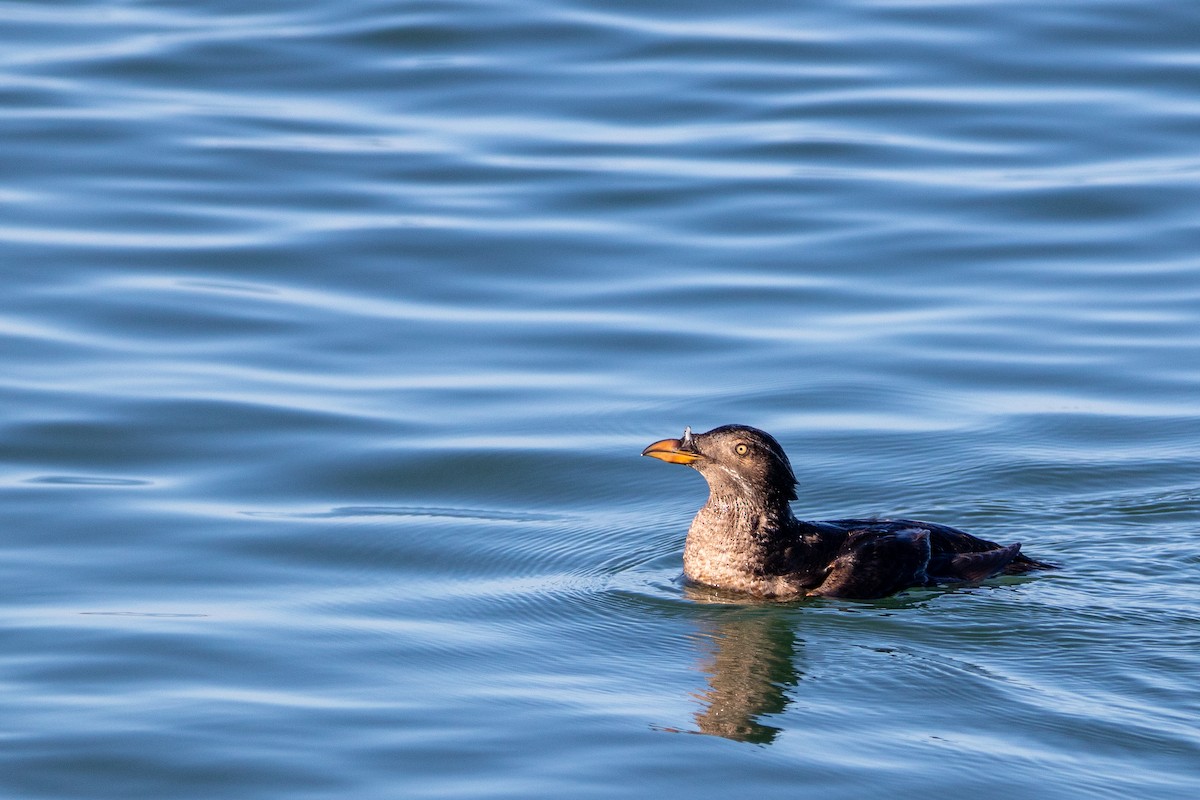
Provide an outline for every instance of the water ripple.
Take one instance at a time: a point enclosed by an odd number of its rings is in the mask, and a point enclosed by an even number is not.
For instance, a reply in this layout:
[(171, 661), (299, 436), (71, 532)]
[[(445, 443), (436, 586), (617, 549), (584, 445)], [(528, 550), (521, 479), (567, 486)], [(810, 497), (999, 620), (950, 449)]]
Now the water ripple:
[[(561, 796), (714, 791), (735, 781), (744, 793), (855, 798), (881, 787), (899, 798), (948, 794), (1184, 798), (1195, 796), (1197, 578), (1200, 280), (1196, 256), (1196, 6), (1186, 3), (771, 2), (754, 6), (575, 0), (217, 4), (0, 3), (3, 307), (0, 311), (1, 598), (5, 604), (0, 794), (26, 797)], [(648, 441), (736, 420), (770, 429), (786, 446), (803, 486), (795, 512), (809, 518), (903, 514), (962, 526), (1064, 564), (1056, 574), (863, 602), (752, 603), (680, 581), (682, 539), (705, 491), (699, 476), (638, 457)]]

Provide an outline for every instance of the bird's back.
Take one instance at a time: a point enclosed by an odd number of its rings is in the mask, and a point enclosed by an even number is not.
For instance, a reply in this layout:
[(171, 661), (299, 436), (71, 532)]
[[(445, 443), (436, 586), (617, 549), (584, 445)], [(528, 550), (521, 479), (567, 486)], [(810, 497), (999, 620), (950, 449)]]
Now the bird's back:
[(930, 557), (927, 572), (931, 579), (937, 581), (976, 581), (998, 574), (1020, 574), (1034, 570), (1055, 569), (1053, 565), (1037, 561), (1020, 553), (1020, 543), (1006, 546), (967, 533), (953, 527), (936, 523), (903, 519), (846, 519), (826, 521), (822, 524), (844, 531), (869, 530), (892, 533), (908, 529), (923, 529), (929, 532)]

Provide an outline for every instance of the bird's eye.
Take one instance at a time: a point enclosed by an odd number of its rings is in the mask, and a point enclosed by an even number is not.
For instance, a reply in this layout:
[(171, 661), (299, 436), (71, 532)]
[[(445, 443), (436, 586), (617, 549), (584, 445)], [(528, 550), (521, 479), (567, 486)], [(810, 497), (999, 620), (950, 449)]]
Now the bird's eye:
[(736, 445), (735, 450), (736, 453), (741, 456), (745, 456), (749, 451), (749, 447), (744, 443), (740, 443)]

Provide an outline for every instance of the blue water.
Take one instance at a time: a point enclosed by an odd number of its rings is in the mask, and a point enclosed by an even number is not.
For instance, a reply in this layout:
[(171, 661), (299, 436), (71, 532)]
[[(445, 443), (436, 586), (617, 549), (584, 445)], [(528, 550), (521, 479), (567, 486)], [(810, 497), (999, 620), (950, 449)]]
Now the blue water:
[[(0, 2), (0, 796), (7, 798), (477, 798), (750, 797), (1195, 798), (1200, 791), (1200, 124), (1200, 4), (1172, 1), (684, 3), (571, 0), (200, 2)], [(1063, 565), (1061, 572), (867, 602), (743, 603), (680, 581), (682, 537), (706, 490), (696, 474), (637, 456), (648, 442), (735, 421), (767, 429), (785, 445), (801, 481), (800, 516), (904, 515), (952, 524)]]

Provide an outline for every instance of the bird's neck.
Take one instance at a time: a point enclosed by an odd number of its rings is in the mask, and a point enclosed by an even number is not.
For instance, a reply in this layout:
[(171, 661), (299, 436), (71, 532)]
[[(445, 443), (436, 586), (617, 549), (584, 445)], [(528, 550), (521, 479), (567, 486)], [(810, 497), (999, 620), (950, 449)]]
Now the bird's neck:
[(789, 504), (784, 498), (762, 497), (748, 498), (741, 494), (711, 491), (708, 500), (698, 513), (696, 519), (712, 523), (744, 543), (751, 541), (769, 542), (788, 529), (796, 521)]
[(783, 541), (790, 538), (796, 521), (786, 499), (746, 498), (740, 495), (711, 490), (708, 500), (695, 517), (690, 527), (684, 550), (684, 570), (688, 578), (703, 583), (765, 594), (772, 593), (768, 588), (751, 586), (746, 583), (762, 580), (768, 564), (780, 550)]

